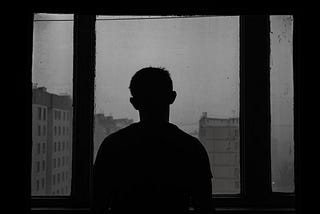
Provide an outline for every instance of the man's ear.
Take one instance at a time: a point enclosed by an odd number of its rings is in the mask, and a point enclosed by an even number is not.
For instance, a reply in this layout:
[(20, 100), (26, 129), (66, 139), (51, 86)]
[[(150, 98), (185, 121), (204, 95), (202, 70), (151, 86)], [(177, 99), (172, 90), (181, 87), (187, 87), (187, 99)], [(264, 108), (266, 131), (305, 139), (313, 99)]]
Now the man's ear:
[(177, 95), (176, 91), (172, 91), (170, 94), (169, 100), (169, 104), (173, 104), (173, 103), (175, 100)]
[(133, 97), (130, 97), (130, 102), (136, 110), (139, 110), (138, 105), (136, 101)]

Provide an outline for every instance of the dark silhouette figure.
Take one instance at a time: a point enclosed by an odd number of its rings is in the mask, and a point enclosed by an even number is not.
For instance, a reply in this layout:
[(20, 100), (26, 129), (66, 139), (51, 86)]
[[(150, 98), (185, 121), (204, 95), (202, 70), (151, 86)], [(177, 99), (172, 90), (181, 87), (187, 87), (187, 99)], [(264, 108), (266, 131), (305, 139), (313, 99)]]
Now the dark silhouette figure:
[(140, 121), (114, 133), (105, 138), (98, 152), (94, 167), (94, 185), (93, 210), (97, 213), (146, 213), (150, 214), (157, 213), (188, 213), (190, 203), (197, 213), (209, 213), (213, 212), (212, 203), (211, 181), (212, 177), (208, 155), (199, 140), (187, 134), (169, 122), (169, 106), (175, 101), (176, 93), (173, 89), (172, 82), (169, 72), (162, 68), (147, 67), (140, 70), (132, 77), (129, 87), (132, 95), (130, 101), (135, 109), (139, 111)]

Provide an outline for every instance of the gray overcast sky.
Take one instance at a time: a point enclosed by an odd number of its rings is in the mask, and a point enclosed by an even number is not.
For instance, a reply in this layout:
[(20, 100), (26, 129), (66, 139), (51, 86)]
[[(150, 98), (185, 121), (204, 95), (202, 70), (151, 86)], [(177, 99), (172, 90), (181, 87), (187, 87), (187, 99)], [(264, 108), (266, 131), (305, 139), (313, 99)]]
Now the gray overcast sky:
[[(203, 111), (207, 111), (209, 116), (218, 117), (233, 117), (239, 115), (239, 17), (216, 17), (128, 20), (98, 20), (96, 24), (96, 113), (102, 112), (106, 115), (112, 114), (115, 118), (126, 117), (138, 121), (138, 115), (129, 102), (130, 95), (128, 87), (131, 76), (138, 70), (146, 66), (161, 66), (169, 70), (173, 79), (174, 87), (178, 94), (177, 98), (171, 109), (171, 122), (181, 124), (192, 123), (196, 125)], [(45, 22), (35, 22), (33, 82), (37, 82), (39, 86), (46, 86), (52, 93), (72, 93), (72, 22)], [(35, 18), (41, 19), (45, 18), (52, 19), (53, 16), (39, 15)]]

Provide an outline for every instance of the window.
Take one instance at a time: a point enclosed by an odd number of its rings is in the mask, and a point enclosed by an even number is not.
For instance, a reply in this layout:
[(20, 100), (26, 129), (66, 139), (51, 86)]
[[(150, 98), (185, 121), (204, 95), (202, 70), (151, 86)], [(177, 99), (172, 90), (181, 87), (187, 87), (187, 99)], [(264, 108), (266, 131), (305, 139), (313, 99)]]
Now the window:
[(42, 160), (42, 170), (45, 171), (46, 165), (45, 160)]
[(42, 143), (42, 153), (45, 154), (46, 150), (46, 143)]
[[(263, 16), (242, 16), (238, 19), (240, 24), (239, 30), (240, 38), (239, 40), (240, 52), (239, 56), (240, 80), (239, 92), (232, 95), (241, 94), (238, 109), (234, 114), (240, 116), (238, 138), (240, 139), (234, 143), (235, 150), (238, 150), (240, 154), (240, 161), (234, 158), (240, 164), (240, 168), (234, 168), (234, 171), (225, 169), (222, 171), (227, 175), (239, 176), (240, 180), (226, 185), (238, 190), (238, 194), (230, 194), (226, 196), (215, 195), (215, 203), (217, 208), (243, 206), (245, 209), (254, 206), (257, 208), (274, 207), (279, 208), (279, 206), (289, 208), (294, 208), (291, 195), (284, 194), (278, 195), (269, 190), (276, 190), (272, 187), (271, 176), (271, 170), (269, 170), (272, 158), (272, 151), (268, 154), (270, 147), (271, 137), (268, 130), (272, 131), (272, 127), (270, 127), (268, 114), (272, 111), (272, 101), (270, 99), (270, 90), (273, 87), (270, 81), (271, 75), (267, 72), (270, 65), (268, 48), (270, 48), (270, 42), (266, 37), (270, 39), (268, 25), (270, 25), (269, 17)], [(93, 65), (95, 60), (101, 52), (94, 56), (95, 50), (94, 42), (95, 34), (95, 25), (92, 17), (81, 16), (77, 16), (75, 23), (75, 33), (77, 40), (74, 42), (79, 45), (77, 53), (75, 64), (82, 64), (76, 68), (76, 72), (74, 90), (76, 90), (74, 99), (77, 100), (73, 114), (77, 116), (77, 122), (71, 131), (78, 134), (74, 135), (74, 140), (78, 143), (73, 145), (70, 143), (70, 149), (74, 149), (72, 158), (75, 164), (82, 167), (74, 168), (66, 171), (66, 178), (68, 181), (72, 180), (73, 188), (73, 195), (84, 201), (88, 200), (89, 184), (89, 176), (78, 176), (81, 175), (90, 175), (90, 151), (90, 145), (87, 145), (92, 139), (94, 135), (87, 126), (92, 127), (88, 118), (94, 118), (93, 112), (94, 98), (94, 70)], [(80, 31), (78, 29), (85, 26), (86, 31)], [(98, 23), (101, 21), (97, 21), (97, 43), (98, 41)], [(81, 88), (80, 85), (87, 85), (87, 88)], [(206, 135), (210, 136), (210, 132), (204, 131)], [(102, 113), (97, 108), (95, 113)], [(68, 164), (70, 156), (67, 156), (66, 159)], [(223, 124), (223, 121), (218, 121), (219, 125)], [(71, 186), (68, 186), (67, 190), (70, 192)], [(300, 151), (291, 151), (295, 154)], [(86, 115), (85, 119), (80, 115)], [(32, 185), (34, 185), (34, 179), (32, 179)], [(72, 173), (77, 176), (71, 177)], [(81, 133), (77, 131), (85, 131)], [(117, 118), (114, 113), (114, 118)]]
[(294, 192), (294, 139), (293, 100), (293, 68), (292, 47), (293, 25), (293, 16), (270, 16), (271, 25), (270, 38), (271, 42), (270, 77), (271, 109), (271, 142), (272, 174), (272, 190), (276, 192)]
[(40, 154), (40, 146), (41, 146), (39, 142), (37, 145), (37, 154)]
[(40, 181), (38, 180), (36, 180), (36, 191), (39, 191), (40, 187)]
[[(233, 136), (232, 129), (239, 129), (239, 123), (232, 125), (232, 121), (239, 118), (239, 16), (213, 17), (202, 17), (186, 19), (153, 19), (131, 20), (103, 20), (109, 17), (98, 16), (96, 23), (96, 74), (95, 107), (94, 158), (103, 139), (109, 134), (139, 120), (137, 111), (133, 108), (129, 101), (130, 93), (128, 86), (132, 75), (138, 70), (149, 65), (163, 67), (170, 71), (173, 82), (173, 86), (178, 95), (170, 110), (171, 123), (177, 124), (179, 128), (199, 139), (206, 148), (211, 161), (214, 159), (222, 162), (217, 164), (211, 162), (213, 177), (213, 193), (231, 194), (240, 193), (238, 188), (234, 188), (234, 181), (240, 181), (240, 176), (235, 177), (231, 174), (224, 175), (224, 171), (231, 167), (240, 167), (239, 156), (239, 151), (228, 151), (226, 147), (218, 153), (209, 149), (223, 140), (225, 145)], [(122, 127), (114, 125), (116, 120), (123, 120)], [(203, 114), (206, 121), (202, 123)]]
[(56, 167), (56, 158), (54, 158), (53, 161), (53, 169), (57, 168)]
[(44, 189), (45, 185), (45, 181), (43, 177), (41, 180), (41, 188)]
[(41, 136), (41, 127), (42, 126), (38, 125), (38, 136)]
[(60, 182), (60, 173), (58, 173), (57, 176), (57, 183), (59, 186)]
[(41, 135), (46, 136), (46, 126), (43, 126), (43, 134)]
[(40, 161), (37, 161), (36, 164), (36, 172), (39, 173), (40, 171)]
[(41, 111), (41, 107), (38, 107), (38, 119), (40, 122), (41, 118), (41, 113), (42, 115)]
[(46, 108), (43, 108), (43, 119), (45, 122), (46, 118)]
[(52, 184), (55, 185), (56, 181), (56, 176), (57, 175), (53, 174), (52, 179)]

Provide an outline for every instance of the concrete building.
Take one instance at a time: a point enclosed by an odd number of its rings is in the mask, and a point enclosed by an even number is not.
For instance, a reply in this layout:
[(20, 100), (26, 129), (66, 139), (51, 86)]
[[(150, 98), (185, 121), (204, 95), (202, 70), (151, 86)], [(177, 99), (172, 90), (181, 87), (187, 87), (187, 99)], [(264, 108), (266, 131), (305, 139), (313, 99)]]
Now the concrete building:
[(207, 113), (203, 113), (203, 114), (199, 122), (199, 139), (206, 149), (208, 153), (210, 161), (211, 166), (211, 170), (213, 174), (213, 193), (240, 193), (240, 171), (239, 134), (239, 118), (211, 118), (207, 117)]
[(123, 118), (115, 119), (111, 116), (104, 116), (106, 115), (100, 113), (95, 115), (94, 130), (94, 160), (95, 160), (98, 150), (103, 140), (109, 135), (133, 123), (133, 119)]
[(58, 95), (47, 92), (46, 87), (33, 87), (32, 106), (32, 152), (31, 195), (69, 195), (71, 190), (72, 142), (72, 101), (70, 96), (66, 95)]

